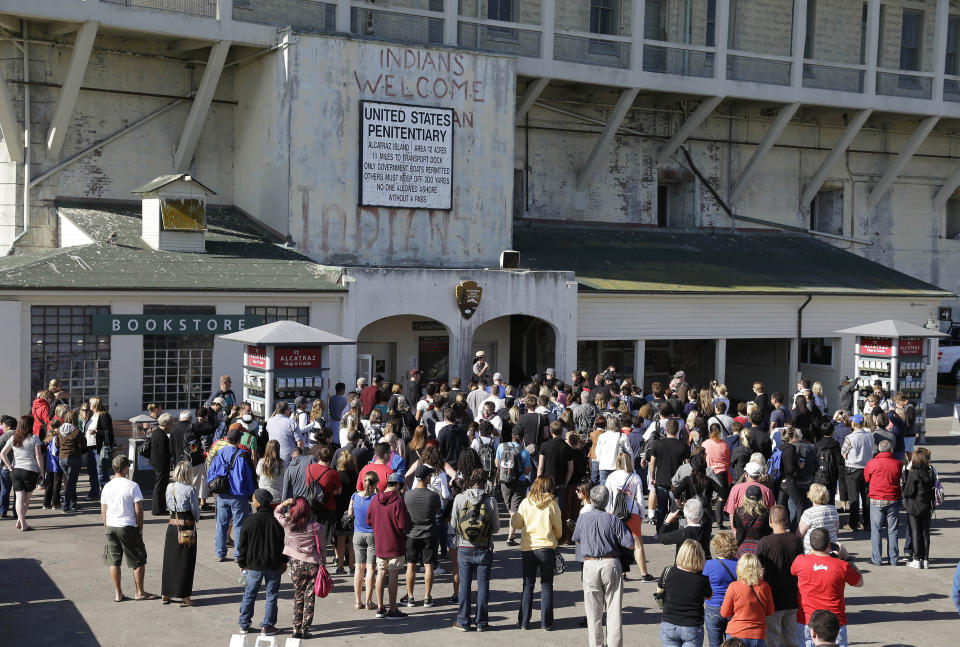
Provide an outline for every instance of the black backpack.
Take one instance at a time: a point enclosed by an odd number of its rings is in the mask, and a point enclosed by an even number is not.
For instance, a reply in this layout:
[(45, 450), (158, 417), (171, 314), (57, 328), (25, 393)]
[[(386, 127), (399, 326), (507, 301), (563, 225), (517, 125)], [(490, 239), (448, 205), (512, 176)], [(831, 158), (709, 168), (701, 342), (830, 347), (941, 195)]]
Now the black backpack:
[(800, 468), (797, 483), (812, 483), (815, 474), (818, 470), (819, 464), (817, 453), (815, 446), (806, 442), (802, 441), (796, 445), (797, 460)]
[(205, 461), (205, 457), (201, 442), (198, 436), (192, 430), (185, 432), (183, 444), (183, 456), (178, 460), (185, 460), (190, 462), (192, 466), (197, 466), (201, 464)]
[(817, 471), (814, 477), (814, 482), (821, 484), (829, 488), (836, 484), (839, 474), (839, 466), (836, 460), (834, 448), (821, 448), (818, 453), (818, 466)]
[(494, 453), (494, 447), (493, 440), (491, 437), (488, 442), (484, 443), (483, 437), (479, 437), (479, 448), (477, 452), (480, 458), (482, 467), (488, 478), (492, 478), (495, 472)]

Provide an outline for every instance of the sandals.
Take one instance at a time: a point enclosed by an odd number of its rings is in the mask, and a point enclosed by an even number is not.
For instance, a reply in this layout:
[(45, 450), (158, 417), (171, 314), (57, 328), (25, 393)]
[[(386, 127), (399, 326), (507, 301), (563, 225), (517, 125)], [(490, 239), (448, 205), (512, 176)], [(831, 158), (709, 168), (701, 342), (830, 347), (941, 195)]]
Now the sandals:
[(141, 597), (135, 597), (134, 600), (137, 601), (144, 601), (155, 600), (160, 599), (160, 595), (149, 593)]
[(194, 606), (194, 602), (190, 599), (184, 599), (179, 606), (182, 608), (185, 608)]
[(355, 610), (363, 610), (367, 607), (364, 603), (360, 602), (355, 602)]
[(162, 604), (164, 605), (168, 605), (171, 603), (171, 599), (169, 597), (165, 596), (163, 596), (162, 599)]

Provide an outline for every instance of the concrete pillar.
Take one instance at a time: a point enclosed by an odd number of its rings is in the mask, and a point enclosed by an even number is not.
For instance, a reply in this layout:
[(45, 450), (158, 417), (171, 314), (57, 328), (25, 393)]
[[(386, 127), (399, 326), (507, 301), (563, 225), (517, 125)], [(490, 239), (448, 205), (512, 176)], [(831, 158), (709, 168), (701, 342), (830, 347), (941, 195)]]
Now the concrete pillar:
[(635, 351), (633, 371), (635, 384), (643, 387), (644, 382), (645, 362), (645, 339), (635, 340)]
[[(9, 341), (20, 339), (20, 343), (8, 343), (3, 345), (0, 351), (0, 363), (4, 368), (0, 373), (0, 410), (18, 415), (26, 402), (32, 402), (32, 393), (27, 392), (30, 388), (30, 374), (29, 353), (30, 343), (29, 306), (23, 306), (19, 300), (2, 300), (0, 304), (0, 328)], [(22, 361), (25, 354), (27, 361)], [(26, 354), (22, 351), (26, 347)], [(25, 307), (27, 312), (22, 312)]]
[[(143, 411), (143, 335), (112, 335), (111, 340), (110, 389), (108, 404), (114, 418), (125, 419), (135, 416)], [(119, 301), (111, 304), (111, 314), (143, 314), (143, 304)]]
[(449, 340), (448, 373), (449, 378), (460, 377), (463, 385), (468, 382), (472, 374), (472, 348), (473, 338), (477, 325), (470, 320), (465, 320), (461, 317), (457, 324), (452, 326), (448, 325), (449, 331)]
[(799, 363), (799, 340), (792, 337), (789, 341), (789, 355), (787, 383), (787, 388), (784, 392), (786, 398), (791, 398), (793, 392), (796, 384), (800, 380)]
[(725, 383), (725, 377), (727, 357), (726, 348), (726, 338), (715, 339), (715, 377), (718, 383), (723, 384)]

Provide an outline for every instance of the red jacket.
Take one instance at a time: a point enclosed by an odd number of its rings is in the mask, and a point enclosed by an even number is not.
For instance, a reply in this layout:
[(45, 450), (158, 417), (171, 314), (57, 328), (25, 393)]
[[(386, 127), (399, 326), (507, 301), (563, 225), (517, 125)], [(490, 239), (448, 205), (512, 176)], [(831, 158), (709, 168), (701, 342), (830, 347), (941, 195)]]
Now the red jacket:
[(902, 467), (902, 462), (894, 458), (890, 452), (881, 452), (868, 462), (864, 471), (864, 477), (869, 486), (868, 494), (870, 499), (886, 501), (899, 501), (901, 497), (900, 478)]
[(373, 528), (375, 551), (377, 557), (387, 559), (404, 555), (406, 550), (406, 535), (412, 527), (412, 522), (403, 500), (395, 491), (379, 492), (369, 504), (366, 523)]
[(41, 429), (49, 426), (50, 420), (50, 407), (49, 403), (41, 398), (34, 399), (31, 409), (31, 414), (34, 419), (33, 430), (34, 435), (41, 436)]

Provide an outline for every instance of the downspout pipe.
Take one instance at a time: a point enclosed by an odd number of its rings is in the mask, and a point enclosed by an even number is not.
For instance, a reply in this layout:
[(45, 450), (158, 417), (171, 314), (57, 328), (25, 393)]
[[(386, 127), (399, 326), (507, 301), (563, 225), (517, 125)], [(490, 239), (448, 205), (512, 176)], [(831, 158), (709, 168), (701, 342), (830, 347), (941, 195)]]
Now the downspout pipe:
[(801, 359), (802, 324), (803, 316), (803, 312), (812, 299), (812, 295), (807, 295), (806, 300), (802, 303), (797, 312), (797, 329), (796, 333), (797, 345), (797, 378), (799, 382), (801, 375), (800, 367)]
[(23, 54), (24, 102), (24, 142), (25, 152), (23, 166), (23, 230), (15, 236), (4, 255), (8, 256), (13, 254), (16, 244), (29, 233), (31, 220), (30, 203), (30, 186), (31, 158), (30, 129), (31, 120), (29, 74), (29, 62), (28, 53), (29, 49), (28, 38), (28, 21), (22, 20), (22, 32), (24, 40), (22, 47)]

